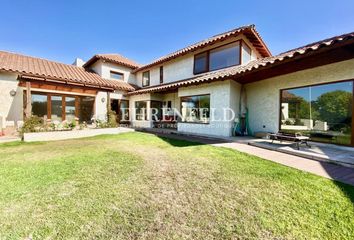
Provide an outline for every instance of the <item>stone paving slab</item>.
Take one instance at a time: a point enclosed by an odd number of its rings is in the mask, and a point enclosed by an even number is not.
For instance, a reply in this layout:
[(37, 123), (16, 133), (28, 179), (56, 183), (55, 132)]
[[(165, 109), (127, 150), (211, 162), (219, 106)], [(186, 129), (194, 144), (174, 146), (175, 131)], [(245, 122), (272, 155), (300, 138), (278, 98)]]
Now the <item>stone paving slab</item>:
[(354, 148), (350, 147), (332, 145), (328, 144), (316, 143), (311, 143), (311, 149), (305, 146), (301, 146), (299, 151), (292, 144), (275, 142), (272, 144), (270, 140), (262, 139), (252, 139), (248, 144), (258, 147), (290, 154), (315, 160), (331, 162), (334, 163), (349, 167), (354, 167)]

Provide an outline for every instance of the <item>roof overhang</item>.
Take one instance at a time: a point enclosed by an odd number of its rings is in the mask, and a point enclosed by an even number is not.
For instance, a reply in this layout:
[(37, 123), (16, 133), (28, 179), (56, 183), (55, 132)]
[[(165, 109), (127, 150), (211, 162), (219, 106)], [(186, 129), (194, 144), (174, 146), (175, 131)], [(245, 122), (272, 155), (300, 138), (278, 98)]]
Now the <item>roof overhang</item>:
[(129, 68), (134, 69), (138, 68), (138, 66), (137, 65), (133, 65), (122, 61), (118, 61), (111, 58), (96, 54), (90, 59), (81, 67), (86, 68), (87, 68), (99, 60), (101, 60), (105, 62), (115, 63), (116, 64), (124, 66)]
[(256, 30), (254, 25), (249, 25), (232, 30), (228, 32), (222, 33), (208, 39), (186, 47), (168, 55), (162, 57), (149, 64), (147, 64), (134, 70), (133, 73), (147, 69), (152, 67), (166, 62), (182, 56), (196, 51), (231, 38), (243, 34), (248, 39), (261, 55), (263, 57), (268, 57), (273, 56), (259, 34)]
[(63, 85), (67, 85), (75, 87), (88, 88), (100, 90), (109, 91), (114, 91), (115, 89), (111, 87), (102, 86), (98, 85), (89, 84), (73, 82), (68, 80), (63, 81), (62, 79), (49, 78), (40, 76), (24, 74), (20, 74), (18, 77), (18, 80), (29, 81), (34, 81), (52, 84)]
[(320, 66), (337, 62), (348, 60), (354, 58), (354, 33), (344, 35), (303, 47), (303, 48), (296, 49), (280, 55), (263, 59), (253, 61), (244, 66), (236, 66), (196, 76), (195, 77), (167, 84), (150, 87), (142, 88), (132, 92), (127, 93), (127, 95), (133, 95), (156, 92), (164, 92), (179, 89), (177, 88), (183, 87), (231, 79), (243, 84), (259, 81), (273, 77), (290, 73)]

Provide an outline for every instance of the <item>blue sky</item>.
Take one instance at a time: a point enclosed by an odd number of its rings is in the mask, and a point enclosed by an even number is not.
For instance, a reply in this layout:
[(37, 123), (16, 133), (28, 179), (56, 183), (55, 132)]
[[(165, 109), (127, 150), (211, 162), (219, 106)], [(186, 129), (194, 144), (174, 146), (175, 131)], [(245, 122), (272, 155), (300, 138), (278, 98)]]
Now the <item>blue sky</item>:
[(120, 53), (140, 63), (147, 63), (161, 56), (213, 35), (244, 25), (253, 23), (274, 55), (281, 52), (332, 36), (354, 31), (354, 1), (345, 0), (341, 1), (312, 1), (308, 0), (286, 1), (239, 1), (235, 0), (225, 1), (198, 1), (192, 0), (160, 1), (137, 1), (133, 0), (125, 1), (47, 1), (33, 1), (0, 0), (0, 5), (2, 10), (0, 25), (1, 30), (0, 39), (0, 49), (40, 57), (71, 64), (76, 56), (86, 60), (96, 53)]

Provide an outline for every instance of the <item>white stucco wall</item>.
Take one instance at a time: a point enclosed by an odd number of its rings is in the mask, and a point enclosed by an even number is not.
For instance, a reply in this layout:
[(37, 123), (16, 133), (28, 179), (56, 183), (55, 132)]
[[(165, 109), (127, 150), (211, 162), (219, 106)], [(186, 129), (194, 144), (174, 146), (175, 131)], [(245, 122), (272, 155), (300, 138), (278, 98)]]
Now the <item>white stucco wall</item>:
[[(94, 118), (97, 119), (105, 121), (107, 117), (107, 92), (98, 92), (95, 98), (95, 109)], [(104, 101), (101, 100), (104, 99)]]
[[(17, 126), (23, 119), (23, 89), (19, 87), (18, 88), (17, 74), (8, 73), (0, 72), (0, 116), (3, 120), (1, 121), (2, 125), (0, 128), (6, 128), (6, 126)], [(16, 91), (16, 94), (13, 98), (10, 94), (11, 89)]]
[(247, 97), (249, 112), (250, 127), (253, 132), (262, 131), (273, 132), (277, 132), (279, 127), (280, 91), (281, 89), (290, 88), (322, 83), (337, 81), (342, 80), (354, 79), (354, 59), (349, 60), (305, 70), (271, 78), (257, 82), (248, 84), (246, 85), (247, 93)]
[(238, 103), (240, 87), (240, 84), (236, 83), (232, 80), (228, 80), (224, 81), (218, 82), (213, 83), (187, 87), (179, 89), (178, 94), (179, 97), (207, 94), (210, 94), (210, 124), (184, 123), (178, 123), (178, 131), (183, 132), (206, 135), (224, 136), (225, 137), (231, 136), (234, 119), (229, 111), (226, 111), (226, 115), (228, 120), (223, 121), (224, 113), (224, 108), (229, 108), (233, 110), (236, 117), (238, 114)]
[[(164, 72), (164, 83), (168, 83), (185, 79), (190, 78), (195, 76), (193, 73), (194, 59), (194, 55), (207, 50), (241, 39), (242, 39), (251, 47), (252, 53), (251, 59), (256, 59), (259, 54), (258, 52), (248, 40), (247, 38), (241, 35), (230, 39), (226, 41), (212, 45), (202, 49), (177, 58), (163, 64)], [(142, 73), (146, 71), (150, 71), (150, 86), (159, 85), (160, 83), (160, 78), (159, 69), (161, 65), (157, 65), (149, 69), (146, 69), (137, 73), (136, 72), (136, 77), (137, 85), (141, 87), (142, 85)]]
[[(103, 60), (97, 60), (91, 67), (92, 70), (98, 74), (103, 78), (112, 80), (116, 79), (111, 79), (110, 76), (110, 71), (112, 71), (119, 72), (124, 74), (124, 81), (136, 85), (136, 79), (135, 74), (131, 74), (132, 69), (127, 67), (122, 66), (117, 64), (106, 62), (101, 61)], [(116, 80), (116, 81), (120, 81), (118, 80)]]

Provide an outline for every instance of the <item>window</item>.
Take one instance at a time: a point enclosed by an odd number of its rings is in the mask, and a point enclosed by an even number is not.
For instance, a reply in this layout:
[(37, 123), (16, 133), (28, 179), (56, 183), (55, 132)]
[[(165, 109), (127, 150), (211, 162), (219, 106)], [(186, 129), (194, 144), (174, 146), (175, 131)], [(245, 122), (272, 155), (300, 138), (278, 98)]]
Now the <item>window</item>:
[(182, 122), (203, 123), (209, 123), (210, 113), (210, 95), (201, 95), (197, 96), (193, 96), (183, 97), (181, 99), (181, 106)]
[(195, 55), (194, 60), (194, 74), (204, 73), (205, 72), (212, 71), (224, 68), (241, 64), (241, 58), (240, 41), (238, 41), (233, 43), (212, 49), (202, 53)]
[(53, 121), (62, 121), (63, 108), (62, 107), (62, 96), (51, 96), (51, 115), (50, 119)]
[(208, 55), (207, 52), (202, 53), (197, 55), (195, 55), (194, 62), (194, 74), (196, 74), (206, 72), (208, 71), (208, 58), (207, 60)]
[(143, 87), (151, 85), (150, 84), (150, 71), (145, 71), (147, 72), (143, 72), (142, 77), (142, 85)]
[(129, 121), (129, 101), (127, 100), (120, 100), (119, 111), (119, 113), (120, 121), (124, 122), (125, 121)]
[(124, 80), (124, 74), (119, 72), (111, 71), (110, 72), (110, 78), (113, 79), (120, 80)]
[(66, 96), (65, 99), (65, 120), (69, 121), (70, 122), (74, 120), (75, 118), (75, 106), (76, 98), (74, 97), (70, 97)]
[(249, 62), (250, 60), (251, 62), (251, 50), (250, 48), (246, 43), (242, 42), (242, 63), (244, 64)]
[(150, 101), (151, 117), (153, 121), (158, 121), (162, 119), (162, 105), (163, 105), (161, 101)]
[[(61, 121), (65, 120), (69, 122), (75, 120), (75, 117), (78, 117), (80, 122), (84, 121), (91, 124), (91, 120), (94, 114), (94, 107), (95, 97), (87, 96), (58, 95), (53, 95), (50, 93), (43, 93), (31, 92), (32, 111), (32, 115), (33, 115), (54, 121)], [(24, 102), (25, 100), (25, 93), (24, 95)]]
[(211, 71), (232, 66), (241, 64), (240, 63), (240, 49), (239, 42), (235, 42), (237, 43), (230, 44), (210, 51), (210, 55), (209, 60), (210, 69), (209, 70)]
[(344, 82), (325, 84), (291, 89), (281, 90), (281, 109), (280, 113), (281, 125), (281, 130), (287, 132), (300, 132), (304, 135), (310, 136), (312, 140), (317, 141), (334, 143), (339, 144), (351, 144), (352, 115), (353, 89), (353, 81)]
[(164, 83), (163, 82), (163, 66), (160, 66), (160, 84)]
[(138, 101), (136, 102), (135, 103), (135, 119), (140, 121), (147, 120), (147, 102), (145, 101)]
[(84, 122), (90, 123), (93, 121), (91, 120), (94, 114), (94, 106), (95, 98), (93, 97), (83, 96), (78, 99), (80, 99), (79, 102), (80, 107), (79, 110), (79, 116), (80, 122), (86, 121)]
[(32, 94), (31, 97), (32, 111), (32, 115), (34, 115), (40, 117), (47, 117), (47, 95), (37, 94)]

